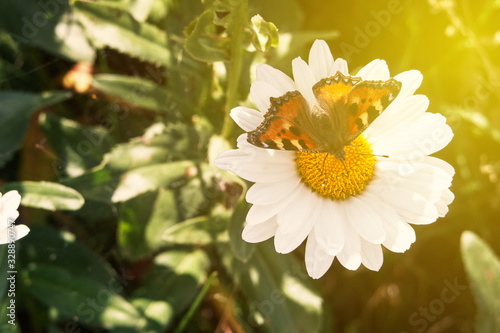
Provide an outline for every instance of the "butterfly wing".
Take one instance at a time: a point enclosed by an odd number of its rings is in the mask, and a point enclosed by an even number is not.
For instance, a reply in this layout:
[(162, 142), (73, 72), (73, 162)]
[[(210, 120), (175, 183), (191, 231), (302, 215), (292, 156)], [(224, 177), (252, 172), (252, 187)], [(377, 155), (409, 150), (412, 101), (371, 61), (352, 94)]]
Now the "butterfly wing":
[(342, 106), (346, 104), (351, 91), (356, 84), (361, 81), (361, 78), (345, 75), (338, 71), (334, 76), (326, 78), (321, 80), (313, 86), (313, 92), (319, 103), (324, 107), (333, 112), (339, 109), (336, 105)]
[(402, 83), (392, 78), (384, 81), (363, 81), (355, 85), (349, 94), (347, 101), (346, 107), (348, 122), (348, 137), (352, 137), (351, 141), (367, 128), (392, 102), (400, 92)]
[(315, 144), (304, 132), (300, 125), (300, 120), (309, 110), (307, 103), (303, 96), (297, 91), (292, 91), (278, 98), (271, 98), (271, 106), (266, 114), (263, 122), (254, 130), (248, 133), (247, 138), (248, 142), (258, 147), (272, 149), (298, 151), (313, 151), (317, 148)]

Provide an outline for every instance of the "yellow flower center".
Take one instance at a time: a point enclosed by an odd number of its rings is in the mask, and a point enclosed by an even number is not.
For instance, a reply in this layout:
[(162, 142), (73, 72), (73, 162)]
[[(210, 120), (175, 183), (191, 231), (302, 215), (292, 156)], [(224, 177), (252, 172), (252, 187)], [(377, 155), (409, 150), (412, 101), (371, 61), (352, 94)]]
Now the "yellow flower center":
[(345, 199), (351, 196), (361, 193), (368, 182), (372, 179), (374, 172), (374, 168), (377, 160), (373, 153), (370, 145), (364, 137), (360, 135), (349, 145), (345, 147), (345, 160), (341, 161), (331, 154), (327, 153), (314, 153), (298, 152), (296, 160), (297, 166), (302, 180), (309, 188), (323, 196), (336, 200)]

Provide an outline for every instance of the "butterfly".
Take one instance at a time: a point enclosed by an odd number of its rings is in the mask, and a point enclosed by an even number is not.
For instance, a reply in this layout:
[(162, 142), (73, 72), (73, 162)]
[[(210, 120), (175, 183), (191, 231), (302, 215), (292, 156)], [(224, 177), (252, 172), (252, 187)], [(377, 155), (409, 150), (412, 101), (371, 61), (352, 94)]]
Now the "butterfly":
[(280, 150), (322, 153), (326, 152), (334, 156), (341, 161), (345, 161), (345, 148), (369, 126), (394, 100), (400, 92), (402, 83), (392, 78), (385, 80), (363, 80), (359, 77), (351, 76), (338, 72), (334, 75), (321, 80), (314, 85), (312, 89), (317, 101), (314, 106), (310, 107), (304, 97), (297, 91), (290, 91), (280, 97), (270, 97), (271, 105), (264, 117), (264, 120), (255, 130), (248, 132), (247, 141), (257, 147)]

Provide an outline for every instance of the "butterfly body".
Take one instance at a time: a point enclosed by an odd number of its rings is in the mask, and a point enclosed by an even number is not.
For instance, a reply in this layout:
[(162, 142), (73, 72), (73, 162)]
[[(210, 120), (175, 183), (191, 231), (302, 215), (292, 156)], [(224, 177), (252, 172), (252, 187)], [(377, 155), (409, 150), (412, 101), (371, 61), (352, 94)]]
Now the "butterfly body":
[(401, 83), (394, 79), (382, 81), (364, 81), (360, 78), (346, 75), (338, 72), (333, 76), (323, 79), (312, 87), (317, 102), (311, 106), (298, 91), (291, 91), (280, 97), (270, 99), (271, 105), (262, 122), (255, 130), (248, 133), (248, 142), (258, 147), (270, 149), (309, 152), (327, 152), (342, 161), (346, 158), (344, 147), (349, 144), (366, 129), (368, 125), (376, 119), (398, 95), (401, 88)]

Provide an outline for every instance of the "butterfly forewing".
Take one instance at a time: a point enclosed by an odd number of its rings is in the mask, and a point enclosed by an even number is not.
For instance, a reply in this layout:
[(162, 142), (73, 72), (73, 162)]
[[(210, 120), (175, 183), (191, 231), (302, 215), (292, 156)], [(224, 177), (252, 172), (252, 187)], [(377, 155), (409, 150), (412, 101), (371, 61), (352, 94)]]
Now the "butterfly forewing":
[(299, 151), (311, 151), (316, 149), (316, 145), (312, 141), (303, 131), (300, 125), (300, 116), (309, 112), (307, 103), (303, 96), (297, 91), (292, 91), (278, 98), (271, 98), (271, 105), (265, 116), (264, 120), (257, 129), (248, 133), (247, 139), (249, 143), (259, 147), (273, 149)]

